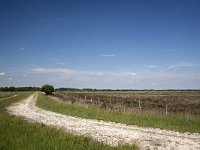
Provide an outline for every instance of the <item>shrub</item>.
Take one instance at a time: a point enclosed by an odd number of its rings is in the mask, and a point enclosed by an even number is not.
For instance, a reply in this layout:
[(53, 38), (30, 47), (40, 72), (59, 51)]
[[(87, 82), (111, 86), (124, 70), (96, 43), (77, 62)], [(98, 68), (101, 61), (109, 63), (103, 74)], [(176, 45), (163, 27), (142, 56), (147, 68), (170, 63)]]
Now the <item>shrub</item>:
[(47, 95), (51, 95), (52, 93), (53, 91), (54, 93), (54, 87), (51, 85), (46, 84), (42, 86), (42, 91), (46, 93)]

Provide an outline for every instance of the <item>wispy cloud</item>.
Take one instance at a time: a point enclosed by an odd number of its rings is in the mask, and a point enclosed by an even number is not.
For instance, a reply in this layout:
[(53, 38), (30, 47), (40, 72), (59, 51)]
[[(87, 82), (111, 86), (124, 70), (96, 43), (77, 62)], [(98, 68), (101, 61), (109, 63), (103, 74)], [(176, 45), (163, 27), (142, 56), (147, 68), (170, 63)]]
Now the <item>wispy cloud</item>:
[(6, 75), (6, 73), (4, 72), (0, 72), (0, 76)]
[(160, 67), (156, 65), (148, 65), (144, 67), (147, 67), (145, 68), (154, 69)]
[(168, 69), (172, 69), (186, 67), (192, 67), (197, 66), (193, 63), (185, 62), (178, 62), (180, 63), (170, 65), (169, 64)]
[(10, 78), (6, 78), (9, 80), (13, 80), (13, 78), (9, 77)]
[(56, 64), (61, 65), (65, 65), (67, 63), (61, 62), (55, 62)]
[(99, 76), (103, 76), (105, 74), (101, 73), (98, 73), (95, 75)]
[(70, 74), (74, 72), (74, 71), (70, 69), (60, 68), (46, 68), (38, 67), (36, 68), (32, 68), (32, 71), (39, 73), (61, 73), (67, 75), (65, 74)]
[(138, 74), (134, 73), (130, 73), (130, 74), (127, 75), (129, 76), (136, 76)]
[[(131, 88), (135, 89), (150, 88), (191, 88), (199, 87), (200, 83), (200, 72), (194, 72), (183, 69), (174, 71), (174, 69), (167, 69), (170, 68), (176, 68), (188, 66), (196, 66), (192, 63), (181, 62), (183, 63), (179, 63), (166, 66), (160, 66), (155, 69), (143, 68), (143, 70), (137, 71), (126, 69), (120, 70), (122, 69), (116, 70), (105, 71), (99, 70), (96, 71), (92, 70), (81, 70), (65, 68), (51, 68), (38, 66), (33, 67), (28, 74), (27, 78), (21, 77), (21, 80), (28, 82), (33, 82), (43, 84), (47, 83), (51, 83), (57, 87), (65, 86), (72, 87), (78, 87), (82, 88), (86, 87), (97, 88)], [(154, 68), (154, 66), (153, 66), (149, 68)], [(16, 79), (12, 81), (13, 83)]]
[(115, 57), (117, 55), (113, 54), (103, 54), (100, 56), (105, 57)]

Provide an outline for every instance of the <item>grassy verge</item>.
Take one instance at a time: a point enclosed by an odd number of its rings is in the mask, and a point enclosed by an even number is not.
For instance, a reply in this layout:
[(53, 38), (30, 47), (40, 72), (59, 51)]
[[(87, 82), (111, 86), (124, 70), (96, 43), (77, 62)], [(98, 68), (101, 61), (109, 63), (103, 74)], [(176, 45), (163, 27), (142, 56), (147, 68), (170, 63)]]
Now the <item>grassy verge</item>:
[(0, 91), (0, 100), (2, 100), (6, 98), (8, 98), (12, 96), (16, 95), (18, 94), (14, 92), (10, 93), (12, 92), (5, 93), (7, 92), (3, 92), (1, 93)]
[(75, 104), (67, 104), (63, 102), (54, 100), (42, 94), (39, 94), (37, 103), (36, 105), (41, 108), (63, 114), (82, 117), (87, 118), (103, 120), (116, 122), (123, 123), (131, 125), (141, 125), (139, 126), (158, 128), (171, 130), (183, 132), (196, 132), (200, 133), (200, 117), (198, 116), (195, 117), (193, 116), (188, 117), (184, 115), (164, 115), (154, 112), (120, 112), (112, 110), (107, 110), (103, 109), (93, 106), (86, 107)]
[(71, 150), (122, 150), (135, 149), (135, 146), (122, 146), (115, 148), (113, 148), (85, 137), (77, 136), (75, 136), (69, 133), (63, 133), (63, 131), (52, 128), (47, 127), (43, 125), (34, 123), (29, 123), (26, 121), (20, 118), (8, 115), (6, 111), (6, 107), (8, 106), (12, 103), (23, 99), (27, 97), (31, 93), (24, 93), (14, 97), (12, 97), (8, 99), (0, 101), (0, 150), (36, 150), (40, 149), (47, 150), (60, 150), (64, 149)]

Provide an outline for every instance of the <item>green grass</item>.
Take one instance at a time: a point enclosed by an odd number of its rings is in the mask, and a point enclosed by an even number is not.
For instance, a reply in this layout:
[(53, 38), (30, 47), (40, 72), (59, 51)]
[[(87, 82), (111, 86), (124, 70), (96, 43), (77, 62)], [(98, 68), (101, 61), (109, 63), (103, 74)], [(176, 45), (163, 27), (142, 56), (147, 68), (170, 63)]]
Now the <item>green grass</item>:
[(10, 97), (16, 95), (18, 94), (15, 92), (10, 93), (12, 92), (0, 92), (0, 100), (4, 100), (2, 99)]
[(198, 116), (190, 116), (188, 117), (184, 115), (179, 114), (173, 115), (165, 115), (154, 112), (143, 112), (139, 111), (133, 112), (121, 112), (114, 110), (109, 110), (103, 109), (93, 106), (89, 106), (87, 107), (76, 104), (69, 104), (59, 101), (54, 100), (47, 96), (42, 94), (39, 94), (37, 103), (36, 105), (41, 108), (63, 114), (82, 117), (85, 118), (96, 119), (121, 123), (124, 123), (130, 125), (137, 125), (147, 127), (159, 128), (163, 129), (172, 130), (183, 132), (196, 132), (200, 133), (200, 117)]
[(115, 148), (110, 147), (101, 143), (85, 137), (72, 135), (72, 134), (64, 132), (61, 130), (59, 130), (52, 128), (47, 127), (41, 124), (33, 123), (29, 123), (26, 121), (18, 117), (10, 116), (6, 111), (6, 107), (10, 105), (14, 102), (16, 102), (23, 99), (27, 97), (31, 93), (24, 93), (14, 97), (12, 97), (8, 99), (0, 101), (0, 150), (41, 150), (39, 149), (46, 150), (60, 150), (64, 149), (71, 150), (129, 150), (136, 149), (136, 146), (128, 146), (126, 145)]

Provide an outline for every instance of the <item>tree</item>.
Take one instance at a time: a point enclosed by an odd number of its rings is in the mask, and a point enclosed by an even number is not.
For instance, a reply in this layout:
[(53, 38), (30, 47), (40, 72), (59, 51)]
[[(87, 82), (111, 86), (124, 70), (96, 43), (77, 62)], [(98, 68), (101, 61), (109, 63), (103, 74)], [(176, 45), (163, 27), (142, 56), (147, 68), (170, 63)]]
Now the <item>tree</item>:
[(52, 93), (53, 91), (54, 93), (54, 87), (51, 85), (46, 84), (42, 86), (42, 91), (46, 93), (47, 95), (51, 95)]
[(10, 88), (9, 86), (9, 91), (15, 91), (17, 89), (15, 87), (11, 86)]

